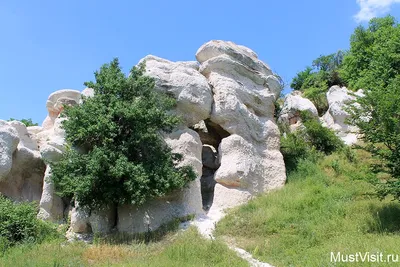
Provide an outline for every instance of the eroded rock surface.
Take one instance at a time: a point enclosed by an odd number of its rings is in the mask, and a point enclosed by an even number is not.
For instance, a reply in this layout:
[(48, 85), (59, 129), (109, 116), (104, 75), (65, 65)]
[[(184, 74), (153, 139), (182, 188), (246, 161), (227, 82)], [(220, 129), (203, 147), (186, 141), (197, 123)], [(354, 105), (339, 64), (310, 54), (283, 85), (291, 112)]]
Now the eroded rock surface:
[[(220, 185), (232, 189), (232, 195), (243, 189), (251, 195), (282, 187), (286, 179), (284, 162), (279, 149), (279, 131), (274, 119), (274, 103), (282, 88), (278, 79), (267, 65), (258, 59), (256, 54), (249, 49), (231, 42), (217, 41), (212, 41), (203, 45), (197, 52), (196, 57), (201, 64), (199, 70), (207, 79), (212, 88), (214, 103), (210, 118), (212, 122), (222, 127), (230, 135), (222, 140), (218, 148), (219, 160), (221, 165), (215, 174), (215, 181)], [(238, 193), (239, 198), (244, 194)], [(213, 197), (217, 197), (216, 190)]]
[(328, 110), (321, 119), (322, 124), (327, 127), (335, 131), (340, 138), (348, 145), (352, 145), (358, 141), (358, 128), (354, 126), (347, 124), (347, 120), (350, 115), (346, 110), (350, 104), (354, 103), (357, 97), (361, 97), (364, 95), (361, 89), (356, 92), (352, 92), (345, 87), (336, 86), (332, 86), (327, 93), (327, 98), (329, 106)]
[(293, 92), (285, 96), (284, 103), (282, 107), (281, 111), (279, 115), (278, 122), (288, 126), (290, 131), (293, 131), (300, 127), (302, 124), (300, 116), (300, 112), (305, 111), (307, 112), (316, 118), (318, 118), (318, 112), (315, 106), (309, 99), (302, 97), (302, 93), (299, 91), (293, 91)]
[(40, 156), (39, 150), (36, 141), (32, 139), (25, 125), (18, 121), (14, 121), (8, 122), (0, 120), (0, 193), (16, 201), (39, 201), (41, 197), (44, 172), (45, 166)]

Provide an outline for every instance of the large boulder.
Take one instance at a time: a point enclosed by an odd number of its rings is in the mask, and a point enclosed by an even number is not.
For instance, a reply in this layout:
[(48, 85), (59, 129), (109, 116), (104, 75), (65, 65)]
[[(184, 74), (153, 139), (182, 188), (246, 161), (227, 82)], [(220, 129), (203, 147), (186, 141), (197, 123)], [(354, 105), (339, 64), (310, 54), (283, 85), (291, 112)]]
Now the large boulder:
[(141, 62), (145, 62), (146, 70), (145, 74), (155, 79), (155, 89), (163, 92), (172, 94), (177, 99), (177, 108), (176, 112), (183, 117), (186, 126), (191, 126), (209, 117), (210, 116), (212, 101), (212, 92), (205, 77), (200, 74), (198, 70), (198, 66), (197, 62), (173, 62), (150, 55), (142, 59)]
[(356, 92), (352, 92), (345, 87), (336, 86), (332, 86), (327, 93), (327, 97), (329, 108), (327, 112), (320, 119), (323, 125), (335, 131), (338, 136), (348, 145), (352, 145), (358, 141), (358, 128), (354, 126), (347, 123), (347, 119), (351, 116), (346, 110), (350, 105), (357, 105), (353, 104), (357, 97), (363, 97), (363, 90), (359, 90)]
[[(224, 41), (210, 41), (202, 46), (197, 52), (196, 57), (201, 64), (199, 70), (207, 79), (212, 88), (214, 103), (210, 118), (211, 122), (223, 128), (230, 136), (223, 138), (218, 150), (221, 165), (215, 174), (215, 179), (218, 184), (232, 190), (233, 195), (238, 193), (238, 198), (242, 198), (250, 194), (256, 194), (282, 187), (286, 179), (285, 168), (282, 155), (279, 151), (280, 147), (280, 134), (274, 118), (275, 102), (282, 88), (279, 79), (266, 64), (259, 60), (256, 54), (248, 48)], [(214, 198), (219, 198), (217, 191), (214, 191)], [(247, 191), (246, 195), (241, 191)], [(236, 201), (237, 205), (242, 201)]]
[(283, 105), (279, 115), (278, 122), (284, 124), (282, 125), (288, 126), (290, 131), (294, 131), (295, 130), (302, 125), (300, 116), (300, 112), (305, 111), (307, 112), (316, 118), (318, 118), (318, 112), (315, 106), (309, 99), (302, 97), (302, 93), (299, 91), (294, 91), (289, 94), (285, 96)]
[(0, 120), (0, 181), (4, 179), (10, 173), (12, 166), (12, 157), (14, 152), (17, 148), (19, 141), (18, 133), (16, 129), (7, 123), (6, 121)]
[(5, 121), (0, 121), (0, 193), (16, 201), (36, 201), (40, 200), (42, 192), (42, 188), (45, 166), (41, 158), (36, 141), (32, 139), (25, 125), (18, 121), (7, 122)]
[[(185, 127), (182, 127), (165, 137), (166, 143), (172, 148), (173, 153), (179, 153), (184, 155), (183, 161), (179, 164), (192, 166), (197, 175), (196, 180), (191, 182), (188, 186), (182, 189), (171, 193), (164, 197), (148, 201), (143, 206), (127, 205), (122, 205), (118, 207), (118, 218), (117, 229), (121, 232), (135, 233), (146, 232), (148, 225), (153, 230), (170, 221), (177, 218), (185, 218), (191, 215), (195, 215), (203, 213), (200, 185), (200, 178), (202, 174), (202, 164), (201, 160), (202, 154), (202, 145), (199, 137), (196, 132)], [(149, 220), (149, 225), (143, 221)]]
[(99, 210), (94, 210), (90, 211), (80, 208), (78, 203), (75, 201), (75, 206), (71, 209), (69, 214), (70, 220), (70, 227), (69, 231), (71, 236), (78, 234), (84, 234), (99, 233), (103, 234), (108, 233), (115, 227), (116, 219), (116, 206), (111, 206), (105, 207)]

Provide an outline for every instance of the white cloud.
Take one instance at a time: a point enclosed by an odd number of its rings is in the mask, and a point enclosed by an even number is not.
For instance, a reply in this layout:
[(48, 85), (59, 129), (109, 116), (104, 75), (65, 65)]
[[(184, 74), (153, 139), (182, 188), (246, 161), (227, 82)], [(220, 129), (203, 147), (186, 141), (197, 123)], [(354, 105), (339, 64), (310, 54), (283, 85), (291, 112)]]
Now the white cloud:
[(360, 10), (354, 17), (357, 22), (369, 21), (370, 19), (388, 12), (390, 9), (391, 5), (396, 3), (400, 3), (400, 0), (356, 0), (360, 7)]

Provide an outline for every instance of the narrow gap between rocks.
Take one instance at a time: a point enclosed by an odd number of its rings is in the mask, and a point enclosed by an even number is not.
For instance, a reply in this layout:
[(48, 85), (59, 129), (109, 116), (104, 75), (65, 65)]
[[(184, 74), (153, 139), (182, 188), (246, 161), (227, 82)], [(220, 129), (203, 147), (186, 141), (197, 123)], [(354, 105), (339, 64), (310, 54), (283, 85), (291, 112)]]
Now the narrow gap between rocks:
[(230, 134), (217, 124), (212, 122), (208, 119), (195, 125), (193, 128), (199, 135), (203, 145), (202, 152), (202, 165), (203, 163), (201, 182), (201, 188), (202, 202), (203, 210), (208, 211), (211, 207), (213, 203), (214, 195), (214, 189), (216, 182), (214, 176), (220, 165), (218, 154), (218, 150), (222, 139), (228, 137)]

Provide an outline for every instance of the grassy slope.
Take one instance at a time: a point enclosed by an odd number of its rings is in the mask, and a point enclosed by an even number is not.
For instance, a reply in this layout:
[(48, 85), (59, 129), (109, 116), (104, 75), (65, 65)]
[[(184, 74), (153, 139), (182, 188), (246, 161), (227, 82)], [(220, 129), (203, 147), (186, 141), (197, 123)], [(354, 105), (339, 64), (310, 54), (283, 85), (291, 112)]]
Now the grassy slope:
[(142, 243), (137, 243), (126, 245), (116, 245), (106, 244), (88, 245), (81, 243), (67, 243), (62, 240), (56, 240), (38, 245), (21, 245), (8, 250), (2, 257), (0, 253), (0, 266), (12, 266), (14, 267), (25, 266), (33, 267), (50, 266), (158, 266), (249, 266), (246, 262), (238, 257), (224, 244), (218, 241), (204, 240), (194, 228), (187, 231), (170, 234), (166, 236), (161, 240), (146, 245)]
[[(217, 235), (230, 240), (245, 249), (259, 259), (277, 266), (345, 266), (346, 264), (330, 265), (330, 252), (354, 253), (359, 252), (378, 252), (400, 254), (400, 204), (388, 200), (380, 201), (369, 194), (373, 192), (373, 187), (366, 180), (371, 179), (371, 173), (368, 168), (369, 155), (358, 150), (355, 162), (349, 162), (348, 158), (342, 154), (334, 154), (323, 159), (317, 164), (307, 161), (302, 162), (299, 166), (297, 171), (289, 175), (287, 185), (284, 189), (259, 197), (247, 204), (233, 211), (217, 225)], [(365, 263), (353, 263), (352, 266), (369, 266)]]

